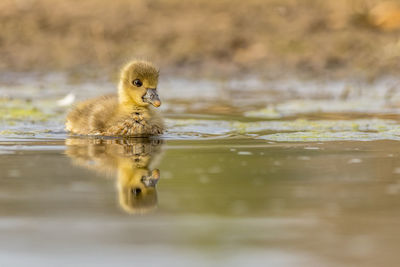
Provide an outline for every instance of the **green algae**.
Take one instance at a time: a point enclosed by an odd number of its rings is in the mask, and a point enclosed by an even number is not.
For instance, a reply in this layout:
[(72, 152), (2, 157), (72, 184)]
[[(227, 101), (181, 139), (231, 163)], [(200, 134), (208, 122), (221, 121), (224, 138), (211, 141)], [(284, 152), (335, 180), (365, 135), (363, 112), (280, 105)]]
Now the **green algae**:
[(0, 119), (11, 120), (28, 120), (26, 119), (38, 121), (43, 121), (49, 118), (50, 117), (49, 115), (42, 112), (36, 108), (35, 107), (31, 108), (23, 109), (25, 108), (18, 108), (14, 107), (6, 110), (0, 110), (1, 114)]
[(50, 134), (52, 130), (48, 129), (43, 129), (45, 130), (33, 130), (29, 131), (11, 130), (4, 130), (0, 131), (0, 135), (3, 136), (35, 136), (39, 134)]
[(261, 136), (258, 137), (258, 139), (262, 139), (270, 141), (287, 142), (310, 142), (333, 141), (365, 141), (388, 140), (393, 140), (400, 141), (400, 130), (396, 133), (388, 132), (375, 133), (369, 132), (304, 132), (282, 133), (278, 133)]
[(22, 131), (6, 130), (2, 130), (1, 132), (0, 130), (0, 135), (3, 136), (16, 136), (20, 135), (25, 136), (35, 136), (36, 134), (35, 132), (29, 131)]
[(266, 131), (274, 131), (278, 132), (287, 131), (291, 132), (298, 131), (325, 131), (329, 132), (348, 131), (373, 131), (377, 132), (394, 131), (400, 131), (400, 125), (396, 120), (373, 119), (341, 120), (315, 120), (301, 119), (281, 121), (267, 121), (245, 122), (236, 121), (214, 120), (196, 120), (192, 119), (188, 120), (167, 119), (166, 121), (170, 131), (173, 132), (190, 129), (195, 130), (199, 130), (199, 132), (218, 133), (218, 132), (225, 133), (229, 132), (234, 133), (254, 133)]
[(229, 135), (232, 137), (240, 137), (247, 136), (253, 138), (258, 138), (276, 141), (318, 141), (322, 140), (326, 141), (345, 140), (381, 140), (385, 139), (398, 140), (400, 136), (400, 124), (394, 120), (372, 119), (344, 120), (314, 120), (300, 119), (284, 121), (278, 121), (274, 120), (270, 121), (246, 122), (218, 120), (174, 120), (168, 119), (167, 124), (169, 129), (168, 134), (177, 136), (195, 132), (199, 134)]
[(257, 110), (248, 111), (243, 114), (248, 117), (275, 119), (302, 114), (334, 113), (341, 114), (350, 113), (381, 114), (383, 113), (400, 114), (400, 109), (396, 107), (390, 106), (390, 103), (384, 99), (364, 98), (356, 99), (344, 100), (340, 99), (320, 100), (307, 99), (293, 100), (275, 104), (271, 104), (264, 108)]
[(33, 105), (31, 101), (17, 99), (13, 100), (7, 99), (0, 99), (0, 120), (5, 122), (10, 125), (16, 124), (15, 122), (27, 121), (32, 122), (44, 122), (53, 116), (51, 113), (45, 112), (37, 106)]

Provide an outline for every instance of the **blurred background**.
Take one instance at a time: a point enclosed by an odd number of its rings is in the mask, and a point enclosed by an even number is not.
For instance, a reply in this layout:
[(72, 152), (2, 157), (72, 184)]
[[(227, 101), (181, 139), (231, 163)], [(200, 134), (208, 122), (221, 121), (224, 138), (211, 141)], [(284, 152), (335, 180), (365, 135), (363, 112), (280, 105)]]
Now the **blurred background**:
[[(0, 0), (0, 266), (70, 266), (79, 262), (86, 266), (132, 265), (155, 266), (241, 266), (246, 265), (299, 266), (398, 266), (400, 201), (400, 1), (356, 0), (195, 0), (189, 1), (167, 0)], [(167, 130), (160, 140), (132, 140), (71, 137), (65, 130), (65, 117), (71, 107), (81, 100), (116, 92), (119, 67), (134, 58), (149, 60), (161, 68), (158, 90), (163, 104), (157, 111), (163, 116)]]
[(155, 61), (161, 68), (163, 73), (206, 77), (238, 77), (249, 74), (267, 78), (272, 78), (293, 75), (304, 77), (354, 77), (371, 79), (384, 75), (397, 75), (400, 71), (400, 41), (399, 37), (400, 21), (400, 1), (358, 0), (325, 1), (321, 0), (247, 0), (192, 1), (162, 0), (141, 1), (137, 0), (117, 0), (113, 1), (99, 0), (62, 1), (58, 0), (1, 0), (0, 5), (0, 70), (5, 71), (39, 72), (44, 71), (66, 71), (70, 73), (108, 73), (133, 57)]

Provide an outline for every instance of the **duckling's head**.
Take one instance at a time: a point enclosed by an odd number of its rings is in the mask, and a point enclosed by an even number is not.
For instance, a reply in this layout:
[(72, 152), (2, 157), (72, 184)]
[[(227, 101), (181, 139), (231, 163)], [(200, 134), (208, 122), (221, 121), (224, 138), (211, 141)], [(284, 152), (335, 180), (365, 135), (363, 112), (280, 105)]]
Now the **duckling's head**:
[(146, 168), (132, 169), (127, 168), (127, 169), (122, 168), (118, 170), (118, 183), (119, 199), (120, 207), (127, 212), (132, 214), (141, 213), (146, 213), (154, 209), (157, 205), (157, 196), (156, 185), (160, 177), (160, 171), (157, 169), (150, 171)]
[(157, 91), (158, 80), (159, 72), (155, 66), (151, 63), (146, 61), (133, 61), (124, 66), (121, 72), (120, 82), (119, 87), (119, 96), (120, 102), (124, 105), (129, 105), (144, 107), (148, 106), (150, 104), (158, 108), (161, 104)]

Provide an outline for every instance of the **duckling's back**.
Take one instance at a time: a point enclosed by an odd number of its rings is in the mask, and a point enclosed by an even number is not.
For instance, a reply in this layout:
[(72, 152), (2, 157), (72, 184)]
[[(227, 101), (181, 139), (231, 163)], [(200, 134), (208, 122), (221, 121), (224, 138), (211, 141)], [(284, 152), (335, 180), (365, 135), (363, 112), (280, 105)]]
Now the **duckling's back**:
[(118, 99), (116, 95), (106, 95), (93, 99), (85, 101), (79, 104), (68, 114), (66, 124), (66, 129), (70, 132), (74, 134), (87, 135), (98, 135), (105, 131), (107, 126), (107, 122), (116, 114), (118, 106)]

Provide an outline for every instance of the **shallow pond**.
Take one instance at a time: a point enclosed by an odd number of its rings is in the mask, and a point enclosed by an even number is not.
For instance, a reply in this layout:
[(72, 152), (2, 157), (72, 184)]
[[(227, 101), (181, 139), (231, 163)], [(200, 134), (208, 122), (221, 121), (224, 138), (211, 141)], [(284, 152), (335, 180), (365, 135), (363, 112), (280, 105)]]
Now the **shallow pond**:
[[(68, 92), (68, 87), (53, 95), (47, 90), (48, 95), (37, 99), (28, 99), (21, 91), (5, 85), (1, 105), (0, 152), (0, 266), (70, 266), (75, 264), (87, 266), (105, 266), (120, 264), (154, 266), (242, 266), (246, 264), (263, 266), (396, 266), (400, 241), (400, 156), (400, 125), (397, 119), (399, 111), (395, 103), (368, 97), (356, 100), (324, 99), (285, 99), (272, 106), (255, 99), (243, 97), (241, 102), (234, 96), (228, 102), (200, 100), (193, 102), (167, 98), (164, 112), (169, 130), (161, 139), (143, 139), (81, 138), (67, 136), (62, 125), (66, 109), (58, 100)], [(223, 96), (230, 95), (234, 89), (222, 92)], [(219, 98), (211, 93), (210, 99)]]

